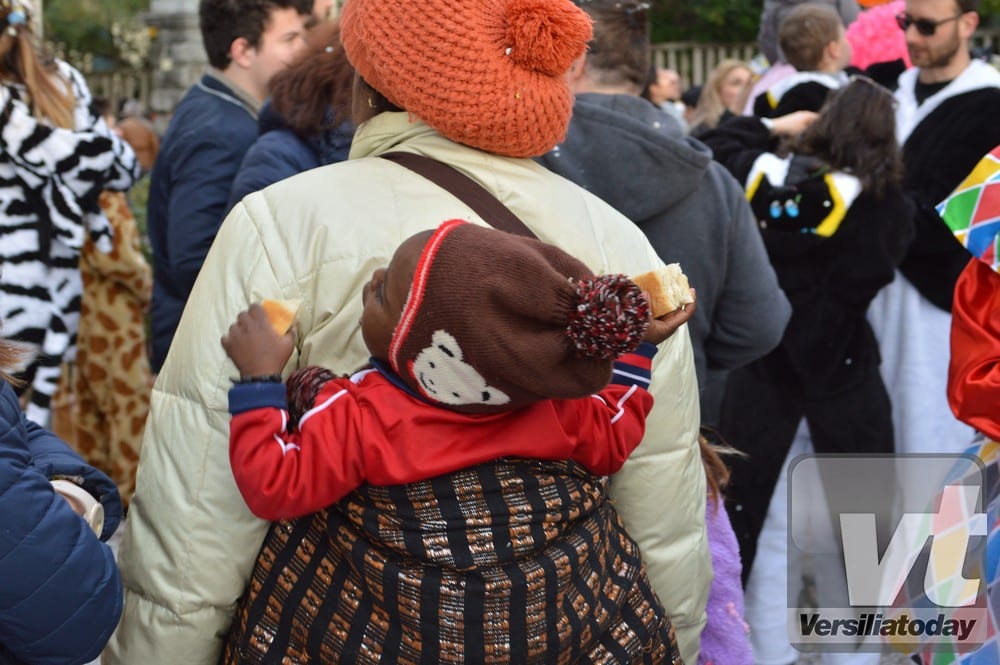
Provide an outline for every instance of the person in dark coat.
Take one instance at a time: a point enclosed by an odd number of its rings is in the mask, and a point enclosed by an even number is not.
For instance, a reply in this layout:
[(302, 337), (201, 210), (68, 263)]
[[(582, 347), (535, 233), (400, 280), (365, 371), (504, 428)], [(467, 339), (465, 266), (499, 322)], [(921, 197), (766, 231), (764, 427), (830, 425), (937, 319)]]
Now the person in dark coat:
[(247, 152), (233, 183), (227, 209), (231, 208), (245, 196), (283, 179), (307, 170), (347, 159), (355, 127), (348, 119), (353, 72), (340, 41), (339, 20), (331, 19), (317, 24), (306, 34), (307, 48), (290, 67), (273, 77), (270, 87), (271, 96), (261, 109), (258, 120), (259, 136)]
[(761, 358), (778, 344), (791, 310), (780, 289), (740, 186), (701, 143), (683, 136), (677, 121), (639, 96), (648, 69), (649, 47), (644, 24), (632, 27), (642, 38), (630, 38), (622, 26), (634, 24), (627, 7), (608, 2), (583, 5), (594, 21), (595, 47), (571, 70), (570, 82), (575, 94), (573, 113), (565, 141), (537, 160), (549, 169), (586, 188), (634, 221), (665, 262), (678, 262), (698, 293), (699, 305), (689, 325), (698, 376), (703, 424), (718, 425), (717, 409), (725, 371)]
[(894, 139), (893, 100), (890, 92), (868, 79), (859, 79), (832, 93), (819, 117), (792, 144), (792, 153), (780, 156), (768, 151), (772, 139), (764, 121), (741, 117), (705, 135), (704, 141), (743, 184), (780, 282), (792, 305), (792, 316), (779, 347), (762, 359), (731, 374), (723, 403), (721, 425), (729, 443), (749, 455), (735, 463), (728, 498), (747, 576), (753, 564), (757, 541), (780, 470), (802, 418), (806, 419), (816, 453), (892, 453), (894, 446), (891, 407), (879, 370), (880, 352), (865, 313), (873, 297), (890, 281), (912, 238), (914, 206), (901, 190), (902, 160)]
[[(86, 662), (98, 657), (116, 627), (123, 608), (122, 586), (112, 549), (102, 542), (113, 534), (122, 518), (122, 503), (116, 486), (107, 476), (86, 463), (61, 440), (25, 417), (4, 372), (16, 363), (18, 355), (10, 343), (0, 339), (0, 581), (0, 665), (66, 665)], [(94, 497), (103, 508), (104, 518), (100, 538), (49, 481), (57, 478), (66, 479)]]
[(890, 281), (912, 238), (914, 205), (901, 191), (901, 157), (894, 138), (893, 98), (886, 89), (867, 79), (859, 79), (832, 93), (817, 119), (790, 143), (791, 152), (771, 152), (772, 132), (787, 133), (783, 121), (813, 114), (804, 111), (772, 120), (740, 117), (703, 136), (715, 155), (742, 181), (780, 284), (792, 304), (792, 316), (779, 347), (760, 360), (730, 374), (722, 405), (720, 426), (730, 444), (748, 455), (734, 460), (726, 501), (743, 557), (751, 640), (757, 662), (783, 662), (790, 650), (784, 623), (774, 624), (769, 619), (785, 600), (774, 588), (799, 583), (788, 571), (796, 564), (775, 550), (775, 541), (787, 538), (774, 515), (784, 513), (785, 493), (776, 491), (783, 463), (795, 444), (810, 444), (815, 453), (888, 454), (895, 450), (891, 403), (880, 372), (880, 348), (865, 315), (871, 300)]
[(201, 0), (199, 7), (200, 29), (210, 65), (202, 77), (186, 94), (174, 112), (162, 142), (151, 177), (148, 205), (148, 230), (153, 253), (154, 280), (151, 307), (151, 364), (154, 372), (160, 371), (198, 272), (226, 214), (230, 189), (240, 162), (257, 136), (258, 111), (267, 95), (267, 86), (272, 76), (292, 62), (303, 43), (304, 24), (312, 9), (311, 0)]

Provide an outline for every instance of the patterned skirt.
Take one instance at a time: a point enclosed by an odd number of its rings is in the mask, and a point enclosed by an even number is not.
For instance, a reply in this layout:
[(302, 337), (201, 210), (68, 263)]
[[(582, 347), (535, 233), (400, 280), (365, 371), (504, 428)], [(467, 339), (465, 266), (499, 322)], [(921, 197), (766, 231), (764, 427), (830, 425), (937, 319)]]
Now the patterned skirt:
[(637, 547), (607, 497), (607, 479), (591, 476), (575, 463), (501, 460), (418, 483), (388, 487), (364, 486), (329, 509), (301, 519), (271, 525), (228, 637), (222, 663), (381, 663), (386, 664), (487, 663), (681, 663), (673, 628), (651, 587)]

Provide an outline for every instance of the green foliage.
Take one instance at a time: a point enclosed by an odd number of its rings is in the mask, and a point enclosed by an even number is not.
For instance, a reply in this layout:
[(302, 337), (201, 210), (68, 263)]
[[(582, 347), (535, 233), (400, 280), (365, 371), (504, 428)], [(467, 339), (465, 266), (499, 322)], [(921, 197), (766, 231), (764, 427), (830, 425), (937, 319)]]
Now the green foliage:
[(149, 194), (150, 180), (149, 174), (145, 174), (132, 186), (127, 195), (130, 207), (135, 218), (140, 237), (140, 246), (147, 261), (152, 262), (152, 253), (148, 234), (147, 221), (147, 206)]
[(1000, 4), (1000, 0), (981, 0), (980, 10), (979, 11), (981, 18), (981, 23), (986, 24), (1000, 25)]
[(734, 43), (751, 42), (755, 41), (763, 0), (652, 0), (651, 18), (653, 30), (652, 41), (656, 43), (675, 41), (691, 41), (707, 43)]
[[(755, 42), (763, 0), (650, 0), (652, 5), (651, 11), (653, 43), (688, 41), (726, 44)], [(980, 11), (982, 27), (1000, 27), (1000, 0), (981, 0)]]
[(90, 56), (96, 65), (103, 63), (108, 68), (115, 68), (135, 59), (129, 33), (139, 30), (144, 32), (145, 28), (140, 25), (139, 14), (148, 10), (150, 0), (46, 0), (44, 6), (44, 31), (46, 39), (54, 45), (59, 53), (69, 56), (77, 54)]

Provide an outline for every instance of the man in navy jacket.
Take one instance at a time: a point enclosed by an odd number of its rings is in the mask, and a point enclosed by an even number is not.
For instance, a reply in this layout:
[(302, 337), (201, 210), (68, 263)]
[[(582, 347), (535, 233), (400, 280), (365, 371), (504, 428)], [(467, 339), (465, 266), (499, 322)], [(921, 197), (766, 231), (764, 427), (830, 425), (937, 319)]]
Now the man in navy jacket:
[(173, 115), (152, 173), (148, 206), (149, 235), (153, 251), (154, 282), (152, 301), (152, 365), (155, 372), (162, 366), (187, 299), (203, 261), (225, 215), (230, 188), (245, 152), (257, 137), (257, 111), (266, 97), (269, 78), (289, 64), (304, 43), (304, 26), (313, 5), (309, 0), (201, 0), (199, 8), (201, 33), (210, 65), (200, 80), (186, 93)]

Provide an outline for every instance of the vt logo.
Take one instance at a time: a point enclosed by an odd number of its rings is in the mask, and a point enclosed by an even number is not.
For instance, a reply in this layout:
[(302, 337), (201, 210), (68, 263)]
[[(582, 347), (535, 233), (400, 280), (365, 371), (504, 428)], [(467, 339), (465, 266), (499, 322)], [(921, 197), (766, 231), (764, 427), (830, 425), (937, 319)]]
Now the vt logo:
[(962, 576), (970, 536), (985, 536), (987, 532), (986, 514), (974, 512), (980, 488), (973, 485), (947, 485), (942, 490), (940, 507), (937, 513), (905, 513), (894, 531), (883, 556), (879, 558), (876, 529), (876, 515), (872, 513), (840, 513), (840, 524), (850, 606), (860, 607), (890, 607), (896, 599), (927, 539), (931, 538), (930, 558), (924, 581), (924, 590), (930, 602), (943, 607), (967, 606), (974, 603), (981, 583), (979, 578), (967, 579)]

